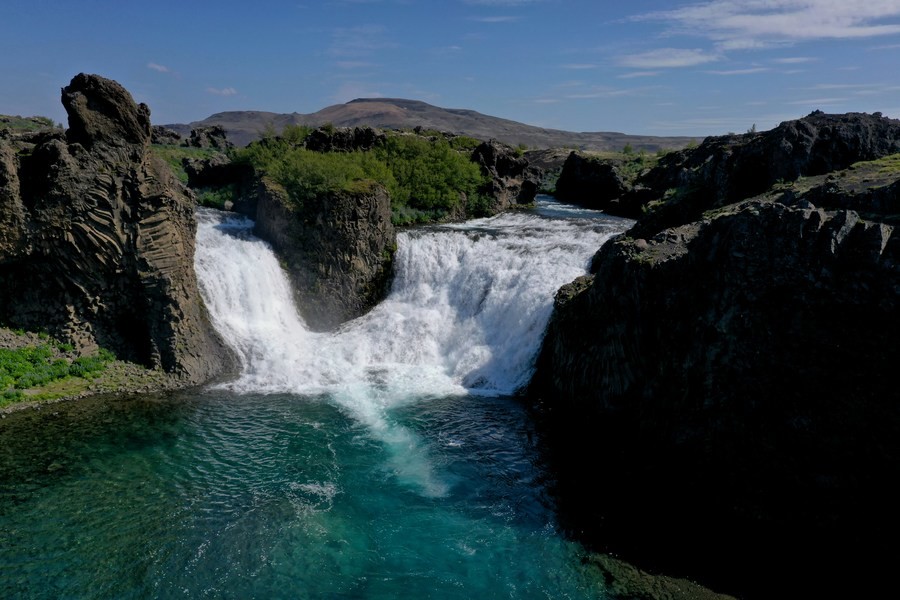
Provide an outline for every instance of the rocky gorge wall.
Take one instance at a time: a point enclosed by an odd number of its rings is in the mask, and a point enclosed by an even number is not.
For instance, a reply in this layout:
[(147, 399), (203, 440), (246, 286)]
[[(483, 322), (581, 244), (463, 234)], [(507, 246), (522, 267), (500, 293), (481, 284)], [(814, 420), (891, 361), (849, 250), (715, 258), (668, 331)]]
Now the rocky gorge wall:
[(147, 105), (135, 103), (128, 92), (117, 83), (95, 75), (78, 74), (62, 92), (62, 100), (69, 117), (69, 130), (29, 134), (8, 134), (0, 139), (0, 321), (8, 326), (48, 332), (84, 351), (103, 346), (125, 359), (165, 370), (186, 383), (202, 382), (227, 370), (233, 365), (231, 354), (210, 325), (193, 270), (195, 224), (193, 201), (165, 164), (155, 158), (150, 150), (151, 127)]
[[(650, 569), (692, 578), (737, 597), (851, 597), (885, 593), (898, 552), (889, 548), (900, 527), (894, 508), (900, 499), (892, 484), (900, 477), (900, 398), (891, 374), (900, 357), (900, 241), (894, 229), (900, 173), (883, 163), (830, 172), (897, 151), (898, 122), (876, 116), (813, 116), (761, 134), (710, 140), (660, 168), (656, 205), (623, 237), (602, 247), (594, 258), (591, 274), (559, 290), (531, 392), (535, 404), (555, 423), (554, 448), (560, 470), (560, 499), (572, 530), (593, 545)], [(749, 164), (769, 164), (755, 179)], [(684, 195), (663, 195), (675, 183)], [(777, 180), (793, 175), (797, 183)], [(819, 124), (810, 136), (809, 122)]]

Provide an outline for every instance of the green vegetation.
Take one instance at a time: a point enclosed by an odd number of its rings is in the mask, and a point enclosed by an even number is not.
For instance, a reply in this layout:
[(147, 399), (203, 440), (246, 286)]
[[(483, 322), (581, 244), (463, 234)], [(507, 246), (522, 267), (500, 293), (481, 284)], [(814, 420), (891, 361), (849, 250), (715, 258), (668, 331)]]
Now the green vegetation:
[(463, 212), (471, 216), (486, 214), (490, 201), (479, 194), (479, 188), (487, 182), (477, 165), (470, 160), (470, 152), (478, 142), (469, 138), (424, 137), (411, 134), (388, 134), (384, 143), (369, 151), (335, 152), (321, 153), (308, 150), (301, 145), (311, 130), (303, 127), (287, 127), (281, 137), (267, 137), (259, 142), (233, 152), (233, 160), (246, 163), (284, 188), (292, 202), (299, 208), (306, 202), (325, 193), (365, 189), (372, 181), (383, 185), (391, 195), (393, 222), (400, 225), (438, 221)]
[[(102, 350), (96, 355), (79, 357), (71, 359), (60, 356), (50, 344), (41, 344), (36, 346), (28, 346), (20, 348), (0, 348), (0, 407), (10, 404), (23, 398), (25, 390), (42, 387), (57, 381), (72, 377), (76, 377), (88, 379), (98, 376), (114, 358), (110, 352)], [(63, 344), (55, 344), (58, 351), (67, 350), (71, 347)]]
[(62, 126), (56, 124), (51, 118), (40, 116), (26, 117), (16, 116), (0, 115), (0, 129), (8, 129), (16, 131), (38, 131), (46, 129), (62, 128)]
[(183, 184), (187, 184), (188, 177), (183, 164), (184, 159), (203, 159), (221, 153), (217, 150), (196, 148), (183, 146), (153, 144), (152, 149), (153, 153), (171, 166), (173, 172)]
[(198, 205), (224, 210), (226, 206), (226, 202), (235, 202), (237, 195), (236, 186), (233, 184), (223, 186), (214, 188), (210, 187), (195, 189)]

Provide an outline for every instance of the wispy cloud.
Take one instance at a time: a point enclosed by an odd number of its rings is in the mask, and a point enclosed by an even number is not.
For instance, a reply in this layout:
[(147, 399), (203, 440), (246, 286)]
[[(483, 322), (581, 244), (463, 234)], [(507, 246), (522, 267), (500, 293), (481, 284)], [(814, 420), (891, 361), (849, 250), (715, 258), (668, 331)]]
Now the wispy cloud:
[(477, 22), (486, 23), (503, 23), (514, 22), (522, 19), (518, 16), (508, 16), (496, 16), (474, 17), (470, 17), (470, 20)]
[(340, 58), (354, 58), (367, 57), (379, 50), (396, 47), (397, 43), (387, 37), (387, 29), (383, 26), (375, 24), (335, 29), (332, 33), (332, 43), (328, 50), (329, 55)]
[(629, 79), (647, 77), (652, 77), (660, 75), (660, 71), (636, 71), (630, 73), (622, 74), (617, 77), (620, 79)]
[(587, 70), (594, 69), (598, 67), (598, 65), (590, 63), (575, 63), (571, 64), (565, 64), (560, 66), (564, 69), (571, 70)]
[(612, 98), (635, 95), (644, 90), (637, 89), (614, 88), (600, 87), (595, 87), (583, 92), (572, 93), (565, 96), (568, 99), (587, 99)]
[(826, 97), (822, 98), (816, 98), (787, 102), (791, 105), (806, 105), (813, 106), (839, 104), (846, 102), (847, 98), (835, 97)]
[(221, 96), (232, 96), (238, 93), (236, 89), (232, 87), (218, 88), (211, 87), (207, 87), (206, 90), (208, 93)]
[(802, 64), (807, 63), (814, 62), (818, 60), (817, 58), (809, 57), (783, 57), (774, 59), (773, 62), (779, 64)]
[(710, 74), (728, 76), (743, 75), (759, 73), (769, 71), (769, 69), (764, 67), (752, 67), (752, 68), (725, 70), (714, 70), (706, 71)]
[(158, 72), (165, 73), (171, 72), (169, 68), (163, 65), (154, 62), (150, 62), (146, 64), (147, 68)]
[(715, 41), (721, 50), (759, 48), (808, 40), (867, 38), (900, 33), (900, 3), (895, 0), (868, 0), (864, 2), (849, 2), (845, 0), (709, 0), (669, 10), (658, 11), (636, 16), (632, 20), (667, 22), (671, 33), (684, 33), (703, 36)]
[(695, 66), (720, 60), (721, 56), (698, 49), (660, 48), (654, 50), (620, 57), (619, 64), (625, 67), (646, 70), (665, 68), (674, 68)]

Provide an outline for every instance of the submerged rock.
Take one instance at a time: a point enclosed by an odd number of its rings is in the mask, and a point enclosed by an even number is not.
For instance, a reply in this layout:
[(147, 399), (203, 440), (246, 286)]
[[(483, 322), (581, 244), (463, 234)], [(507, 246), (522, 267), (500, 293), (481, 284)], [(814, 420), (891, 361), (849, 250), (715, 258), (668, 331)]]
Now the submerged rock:
[(122, 358), (167, 371), (189, 383), (201, 382), (221, 373), (232, 365), (231, 354), (211, 327), (199, 293), (193, 267), (195, 225), (193, 203), (167, 166), (150, 152), (151, 132), (148, 106), (135, 103), (128, 92), (116, 82), (94, 75), (78, 74), (61, 94), (71, 124), (64, 139), (60, 134), (17, 146), (0, 139), (0, 321), (7, 325), (34, 330), (44, 330), (84, 351), (104, 346)]

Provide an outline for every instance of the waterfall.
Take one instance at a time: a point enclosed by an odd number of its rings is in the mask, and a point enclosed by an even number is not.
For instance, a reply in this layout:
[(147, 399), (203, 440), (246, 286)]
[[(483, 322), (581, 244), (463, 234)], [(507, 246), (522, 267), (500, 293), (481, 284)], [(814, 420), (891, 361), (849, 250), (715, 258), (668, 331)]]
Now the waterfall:
[(408, 402), (460, 394), (510, 395), (528, 382), (558, 287), (585, 273), (591, 257), (605, 240), (624, 229), (628, 221), (585, 217), (557, 206), (541, 214), (516, 212), (454, 225), (422, 228), (399, 233), (393, 286), (387, 298), (367, 314), (330, 333), (309, 332), (295, 308), (289, 283), (269, 245), (251, 235), (252, 220), (205, 209), (199, 211), (195, 264), (202, 293), (216, 328), (239, 355), (243, 370), (239, 378), (224, 385), (237, 392), (324, 395), (341, 405), (395, 451), (397, 475), (411, 477), (430, 494), (441, 495), (445, 490), (426, 463), (418, 462), (416, 435), (391, 421), (388, 410)]

